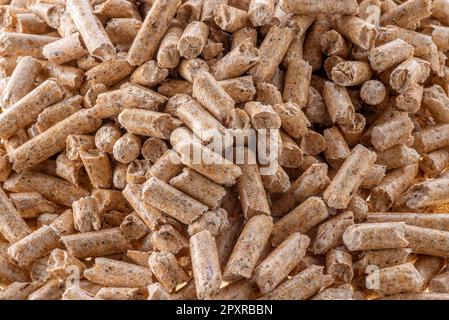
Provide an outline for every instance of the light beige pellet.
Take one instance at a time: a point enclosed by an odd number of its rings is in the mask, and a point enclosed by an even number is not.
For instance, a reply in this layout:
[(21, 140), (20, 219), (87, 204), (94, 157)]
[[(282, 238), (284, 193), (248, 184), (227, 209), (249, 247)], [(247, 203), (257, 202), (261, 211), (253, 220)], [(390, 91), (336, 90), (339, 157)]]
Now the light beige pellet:
[(366, 277), (366, 285), (368, 289), (371, 289), (382, 295), (391, 295), (399, 293), (410, 292), (417, 291), (421, 286), (423, 282), (423, 278), (415, 267), (410, 263), (399, 265), (377, 270)]
[(80, 198), (88, 195), (88, 191), (80, 187), (75, 186), (65, 180), (37, 172), (26, 171), (24, 172), (10, 176), (3, 186), (5, 190), (16, 192), (37, 192), (49, 200), (65, 206), (71, 206), (72, 202), (77, 200)]
[(149, 258), (148, 263), (150, 269), (155, 277), (168, 292), (172, 292), (178, 285), (188, 280), (189, 278), (187, 274), (180, 266), (176, 258), (172, 253), (168, 252), (152, 252)]
[(320, 13), (333, 14), (343, 14), (350, 15), (358, 13), (358, 6), (357, 1), (353, 0), (345, 1), (347, 0), (336, 0), (338, 1), (326, 0), (319, 1), (301, 0), (297, 1), (293, 0), (281, 0), (280, 3), (281, 8), (287, 12), (297, 14), (316, 14)]
[(293, 39), (293, 31), (287, 27), (281, 28), (272, 26), (262, 43), (259, 49), (259, 55), (260, 59), (258, 64), (248, 72), (253, 75), (256, 82), (263, 82), (272, 79), (275, 73), (277, 68), (281, 62), (283, 57), (287, 51)]
[(323, 163), (321, 164), (313, 164), (300, 176), (295, 180), (290, 189), (281, 196), (272, 206), (272, 214), (277, 216), (286, 214), (309, 197), (315, 196), (323, 192), (329, 183), (328, 172), (328, 166)]
[(147, 203), (155, 207), (185, 224), (189, 224), (208, 210), (207, 206), (178, 190), (166, 183), (156, 178), (152, 177), (144, 184), (142, 191), (142, 199)]
[(104, 61), (112, 57), (115, 53), (115, 49), (102, 25), (93, 13), (93, 9), (90, 3), (85, 0), (68, 0), (66, 6), (67, 11), (70, 15), (74, 24), (80, 33), (87, 48), (90, 54), (103, 60)]
[(198, 298), (201, 299), (209, 299), (218, 293), (222, 282), (222, 278), (218, 254), (215, 240), (209, 231), (205, 230), (193, 235), (190, 239), (190, 251), (192, 262), (192, 268), (195, 281), (195, 286)]
[(280, 285), (270, 293), (259, 299), (264, 300), (305, 300), (313, 296), (323, 288), (328, 287), (333, 283), (332, 276), (323, 274), (324, 267), (313, 265), (303, 271), (297, 274)]
[(208, 206), (209, 208), (214, 210), (219, 208), (226, 193), (226, 189), (212, 181), (203, 176), (195, 171), (189, 168), (184, 168), (182, 172), (178, 175), (170, 179), (169, 183), (174, 187), (204, 204)]
[(259, 62), (259, 54), (258, 50), (249, 39), (245, 39), (236, 47), (214, 65), (213, 64), (211, 73), (215, 78), (217, 80), (224, 80), (241, 76), (252, 67)]
[(223, 123), (227, 118), (229, 114), (235, 107), (235, 103), (232, 99), (214, 78), (211, 74), (207, 72), (203, 72), (196, 77), (194, 81), (193, 90), (193, 97), (197, 100), (219, 121)]
[(297, 232), (305, 234), (325, 220), (329, 215), (328, 210), (323, 200), (317, 197), (310, 197), (300, 205), (294, 209), (274, 224), (271, 240), (272, 246), (277, 246), (291, 234)]
[(0, 204), (1, 208), (0, 221), (0, 232), (6, 240), (7, 240), (11, 243), (14, 243), (25, 237), (31, 233), (31, 230), (26, 223), (21, 217), (19, 213), (16, 209), (12, 201), (8, 197), (2, 189), (0, 189)]
[(327, 252), (326, 257), (326, 268), (327, 274), (331, 275), (336, 281), (341, 282), (347, 283), (351, 281), (354, 275), (352, 264), (352, 258), (351, 254), (342, 250), (332, 249)]
[(209, 28), (204, 22), (198, 21), (193, 21), (184, 29), (183, 33), (180, 38), (177, 46), (180, 56), (188, 59), (192, 59), (198, 57), (201, 53), (203, 49), (206, 44), (207, 39), (209, 35)]
[(94, 266), (84, 271), (85, 278), (93, 282), (104, 286), (119, 287), (141, 287), (152, 283), (152, 274), (150, 269), (124, 262), (103, 258), (96, 258)]
[(37, 59), (30, 57), (20, 57), (17, 61), (17, 65), (11, 75), (4, 89), (3, 89), (1, 98), (2, 104), (2, 109), (6, 109), (12, 106), (31, 91), (32, 91), (34, 85), (34, 81), (41, 71), (41, 67)]
[[(376, 160), (376, 154), (361, 145), (357, 145), (352, 151), (340, 168), (323, 194), (323, 198), (330, 207), (341, 209), (345, 209), (350, 200), (367, 175)], [(353, 169), (357, 166), (357, 170)]]
[(370, 50), (368, 56), (370, 63), (372, 69), (378, 73), (380, 73), (402, 62), (403, 61), (412, 57), (414, 53), (414, 47), (410, 45), (405, 41), (401, 39), (397, 39), (375, 47)]
[(348, 227), (343, 234), (343, 241), (347, 248), (352, 251), (367, 250), (389, 249), (404, 248), (408, 246), (409, 242), (406, 237), (405, 230), (405, 223), (396, 222), (388, 222), (386, 223), (374, 223), (356, 224)]
[(67, 251), (70, 255), (80, 259), (90, 257), (104, 256), (111, 254), (125, 252), (129, 246), (119, 228), (111, 228), (97, 231), (81, 233), (63, 236), (61, 239), (62, 243), (66, 246)]
[(269, 240), (273, 227), (273, 222), (271, 218), (265, 215), (258, 215), (249, 219), (240, 235), (228, 261), (223, 275), (226, 280), (232, 280), (242, 278), (251, 278), (254, 270), (261, 257), (263, 251)]
[(299, 262), (300, 259), (304, 256), (310, 240), (307, 236), (297, 233), (293, 233), (288, 237), (259, 264), (254, 271), (253, 279), (263, 293), (268, 293), (276, 287), (293, 269)]

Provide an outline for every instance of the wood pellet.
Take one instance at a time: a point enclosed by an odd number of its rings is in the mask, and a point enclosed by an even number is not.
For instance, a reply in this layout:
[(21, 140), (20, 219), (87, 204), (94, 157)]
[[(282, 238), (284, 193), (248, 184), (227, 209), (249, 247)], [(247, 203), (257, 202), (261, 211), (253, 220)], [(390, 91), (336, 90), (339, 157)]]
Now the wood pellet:
[(94, 0), (3, 0), (0, 7), (0, 300), (449, 300), (449, 0)]

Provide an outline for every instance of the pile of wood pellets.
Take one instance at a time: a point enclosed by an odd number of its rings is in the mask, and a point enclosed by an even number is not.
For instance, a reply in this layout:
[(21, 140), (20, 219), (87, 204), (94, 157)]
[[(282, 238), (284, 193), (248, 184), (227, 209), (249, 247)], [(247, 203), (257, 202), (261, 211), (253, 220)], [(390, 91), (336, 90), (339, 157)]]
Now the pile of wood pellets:
[[(449, 61), (449, 0), (0, 0), (0, 300), (191, 300), (195, 299), (240, 300), (302, 300), (449, 299), (449, 170)], [(236, 161), (238, 152), (243, 154), (243, 161)]]

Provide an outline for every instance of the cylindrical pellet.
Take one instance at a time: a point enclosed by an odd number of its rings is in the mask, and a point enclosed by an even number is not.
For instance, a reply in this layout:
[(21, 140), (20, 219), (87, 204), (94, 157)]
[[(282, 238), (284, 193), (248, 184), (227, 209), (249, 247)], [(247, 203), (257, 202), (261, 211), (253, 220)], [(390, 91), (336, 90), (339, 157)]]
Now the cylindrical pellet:
[(80, 157), (92, 184), (96, 188), (109, 188), (112, 183), (112, 170), (110, 162), (107, 154), (103, 153), (98, 150), (93, 149), (88, 151), (80, 151)]
[(353, 267), (352, 258), (351, 254), (345, 251), (336, 249), (332, 249), (327, 252), (326, 257), (326, 268), (327, 274), (331, 275), (337, 282), (342, 282), (346, 283), (351, 282), (354, 275)]
[(41, 71), (41, 67), (38, 60), (31, 57), (22, 57), (17, 60), (17, 65), (11, 75), (5, 87), (2, 92), (1, 100), (3, 104), (1, 108), (6, 109), (12, 106), (22, 98), (28, 94), (34, 87), (34, 81)]
[(36, 58), (43, 58), (42, 50), (45, 45), (49, 43), (53, 42), (59, 39), (59, 38), (51, 36), (29, 34), (9, 32), (3, 32), (0, 36), (0, 56), (7, 56), (11, 55), (20, 56), (30, 56)]
[(240, 30), (248, 26), (248, 12), (235, 7), (224, 4), (221, 4), (216, 8), (215, 13), (214, 22), (223, 30), (228, 32), (232, 32), (234, 36)]
[(164, 139), (168, 139), (172, 130), (179, 126), (180, 124), (178, 120), (171, 117), (170, 115), (152, 111), (134, 108), (128, 108), (121, 112), (118, 118), (120, 124), (128, 130), (128, 132), (135, 134), (154, 137)]
[(366, 278), (366, 285), (368, 289), (371, 289), (382, 295), (390, 295), (400, 293), (417, 291), (423, 285), (423, 278), (411, 263), (404, 264), (387, 268), (376, 270)]
[(253, 26), (258, 27), (266, 25), (270, 23), (273, 17), (275, 9), (275, 0), (251, 0), (248, 10), (248, 17), (251, 22)]
[(338, 85), (332, 82), (326, 81), (324, 86), (323, 97), (332, 122), (337, 123), (341, 125), (350, 124), (354, 122), (355, 110), (346, 88)]
[(422, 102), (424, 107), (428, 110), (434, 119), (435, 120), (441, 123), (449, 123), (449, 98), (441, 87), (437, 85), (432, 86), (432, 87), (424, 89), (423, 98)]
[[(361, 184), (376, 160), (376, 154), (361, 145), (357, 145), (352, 151), (340, 168), (328, 187), (324, 192), (323, 198), (330, 207), (341, 209), (345, 209), (355, 192)], [(357, 166), (357, 170), (353, 169)]]
[(144, 21), (128, 52), (127, 61), (132, 65), (140, 65), (149, 60), (152, 59), (159, 45), (169, 26), (170, 22), (175, 15), (178, 8), (181, 4), (181, 0), (157, 0), (152, 4), (150, 11), (146, 16)]
[(423, 19), (428, 17), (432, 15), (431, 8), (432, 2), (429, 0), (410, 0), (401, 4), (394, 9), (391, 13), (391, 18), (394, 23), (400, 27), (410, 29), (415, 29), (416, 24), (417, 24)]
[(4, 183), (4, 188), (9, 191), (20, 192), (37, 192), (49, 200), (65, 206), (71, 206), (72, 202), (77, 200), (80, 198), (88, 195), (88, 191), (80, 187), (77, 187), (66, 181), (55, 177), (40, 173), (28, 171), (13, 175)]
[(449, 195), (448, 190), (449, 178), (445, 177), (441, 177), (433, 180), (428, 180), (414, 184), (405, 192), (400, 196), (396, 202), (395, 207), (405, 210), (418, 211), (430, 206), (440, 205), (449, 202)]
[(182, 222), (182, 223), (189, 224), (208, 210), (207, 206), (194, 199), (164, 182), (154, 177), (148, 180), (144, 185), (142, 192), (142, 199), (147, 203), (163, 211), (169, 215)]
[(404, 248), (408, 246), (409, 242), (406, 237), (405, 230), (405, 223), (399, 223), (389, 222), (387, 223), (372, 223), (356, 224), (348, 227), (343, 234), (343, 241), (347, 248), (352, 251), (369, 250), (389, 249)]
[(396, 92), (402, 93), (417, 83), (422, 83), (428, 78), (430, 71), (429, 63), (425, 61), (418, 58), (409, 58), (396, 67), (391, 73), (390, 78), (390, 85)]
[(6, 240), (7, 240), (11, 243), (14, 243), (31, 233), (31, 230), (25, 222), (20, 216), (18, 212), (14, 206), (12, 202), (0, 187), (0, 232)]
[(189, 168), (184, 168), (182, 173), (171, 179), (169, 183), (176, 188), (197, 200), (205, 204), (212, 209), (218, 209), (227, 191), (221, 186), (206, 178), (195, 171)]
[(327, 174), (328, 170), (327, 164), (322, 163), (320, 164), (311, 164), (306, 171), (299, 177), (295, 181), (291, 186), (291, 188), (280, 197), (272, 206), (272, 215), (283, 215), (294, 209), (299, 204), (306, 200), (308, 197), (317, 196), (329, 185), (329, 179)]
[(80, 110), (54, 125), (42, 133), (17, 148), (11, 153), (10, 157), (14, 170), (19, 171), (29, 168), (49, 158), (53, 155), (62, 150), (66, 145), (66, 139), (71, 135), (80, 135), (87, 134), (96, 130), (100, 126), (101, 121), (93, 117), (85, 110)]
[(177, 48), (178, 42), (182, 34), (183, 30), (177, 27), (171, 27), (167, 32), (162, 40), (158, 50), (157, 56), (157, 60), (159, 67), (169, 69), (176, 67), (179, 64), (180, 58), (179, 52)]
[(434, 213), (430, 214), (426, 213), (413, 213), (391, 212), (369, 212), (367, 218), (367, 222), (404, 222), (410, 225), (440, 230), (449, 231), (449, 214), (445, 213)]
[(70, 15), (74, 24), (80, 33), (87, 48), (90, 54), (104, 61), (112, 57), (115, 53), (115, 49), (102, 25), (95, 15), (94, 16), (92, 5), (86, 0), (68, 0), (66, 6), (67, 11)]
[(350, 150), (343, 136), (337, 127), (334, 127), (324, 130), (323, 135), (326, 140), (327, 147), (324, 153), (326, 160), (333, 168), (338, 169), (343, 163), (350, 153)]
[(433, 126), (424, 129), (417, 132), (413, 135), (414, 139), (414, 147), (418, 152), (422, 154), (430, 152), (441, 148), (449, 145), (449, 124), (441, 124), (439, 125)]
[(205, 230), (193, 235), (190, 239), (190, 251), (192, 262), (192, 267), (197, 295), (199, 299), (209, 299), (217, 293), (222, 283), (222, 279), (218, 254), (215, 240), (209, 231)]
[(295, 267), (303, 257), (310, 242), (309, 237), (297, 233), (293, 233), (288, 237), (259, 264), (254, 271), (253, 279), (263, 293), (268, 293), (274, 289)]
[(129, 246), (119, 228), (111, 228), (98, 231), (82, 233), (64, 236), (60, 239), (66, 247), (69, 254), (79, 259), (90, 257), (104, 256), (111, 254), (125, 252)]
[(355, 16), (346, 16), (334, 16), (332, 23), (335, 29), (349, 40), (354, 44), (361, 48), (365, 50), (369, 50), (373, 46), (378, 34), (378, 32), (375, 26)]
[(0, 119), (0, 137), (6, 139), (10, 137), (19, 130), (24, 128), (36, 120), (40, 112), (50, 105), (58, 101), (62, 98), (62, 89), (58, 82), (50, 79), (41, 84), (41, 85), (29, 93), (1, 114)]
[(178, 46), (177, 47), (181, 57), (188, 59), (192, 59), (198, 57), (201, 53), (206, 43), (207, 39), (209, 35), (209, 27), (204, 23), (200, 21), (193, 21), (185, 28), (178, 42)]
[(342, 238), (343, 234), (348, 227), (354, 224), (354, 215), (350, 212), (345, 212), (338, 215), (319, 225), (315, 241), (313, 244), (313, 254), (321, 254), (325, 253), (331, 249), (343, 244), (343, 240)]
[(172, 292), (178, 285), (190, 279), (185, 271), (181, 267), (178, 262), (176, 258), (172, 253), (168, 252), (153, 252), (150, 256), (148, 262), (149, 267), (152, 272), (154, 276), (162, 285), (168, 292)]
[(280, 2), (281, 8), (287, 12), (297, 14), (317, 14), (321, 13), (328, 14), (343, 14), (350, 15), (357, 14), (358, 10), (358, 5), (357, 1), (353, 0), (319, 0), (315, 1), (307, 0), (282, 0)]
[(214, 78), (211, 74), (207, 72), (203, 72), (195, 78), (193, 88), (193, 97), (197, 100), (219, 121), (223, 123), (227, 118), (230, 112), (235, 108), (235, 104), (232, 99)]
[(57, 41), (50, 43), (43, 47), (43, 56), (51, 62), (55, 64), (64, 64), (73, 60), (76, 60), (85, 56), (87, 53), (80, 41), (80, 37), (78, 33), (74, 33), (74, 34)]
[(371, 79), (372, 74), (370, 66), (367, 62), (359, 61), (343, 61), (334, 66), (331, 71), (332, 79), (336, 84), (343, 86), (356, 86), (361, 85), (365, 82)]
[(225, 268), (224, 274), (224, 278), (228, 280), (232, 280), (240, 278), (251, 278), (254, 269), (258, 263), (264, 249), (268, 242), (273, 226), (272, 218), (265, 215), (258, 215), (249, 219), (239, 237)]
[(214, 65), (212, 67), (212, 74), (216, 80), (224, 80), (241, 76), (242, 75), (259, 61), (258, 49), (253, 45), (249, 39), (246, 39), (242, 42)]
[(328, 217), (329, 215), (327, 208), (323, 200), (317, 197), (310, 197), (300, 205), (294, 209), (274, 224), (271, 240), (272, 246), (277, 246), (291, 234), (297, 232), (304, 234), (308, 232), (314, 227), (318, 225)]
[(10, 246), (7, 251), (9, 256), (16, 264), (23, 268), (29, 266), (34, 262), (55, 248), (59, 245), (59, 238), (52, 229), (50, 226), (43, 226)]
[(369, 52), (368, 56), (370, 63), (372, 69), (378, 73), (380, 73), (402, 62), (403, 61), (412, 57), (414, 53), (414, 48), (405, 41), (401, 39), (397, 39), (371, 49)]
[(307, 103), (308, 93), (312, 71), (312, 68), (306, 61), (298, 59), (290, 59), (289, 62), (284, 82), (283, 98), (286, 103), (290, 101), (295, 103), (301, 108), (305, 107)]
[(142, 287), (152, 283), (152, 274), (150, 269), (125, 262), (104, 258), (96, 258), (94, 266), (84, 271), (85, 278), (93, 282), (104, 286), (117, 287)]
[(293, 39), (293, 31), (287, 27), (282, 28), (276, 27), (271, 27), (268, 33), (262, 43), (259, 49), (259, 55), (260, 59), (258, 64), (251, 69), (248, 73), (252, 74), (256, 82), (262, 82), (271, 80), (276, 72), (276, 68), (279, 66)]
[(211, 142), (220, 137), (224, 134), (225, 130), (224, 126), (195, 100), (188, 95), (180, 94), (170, 99), (166, 107), (172, 106), (176, 110), (172, 113), (182, 120), (187, 127), (191, 129), (193, 133), (205, 143)]

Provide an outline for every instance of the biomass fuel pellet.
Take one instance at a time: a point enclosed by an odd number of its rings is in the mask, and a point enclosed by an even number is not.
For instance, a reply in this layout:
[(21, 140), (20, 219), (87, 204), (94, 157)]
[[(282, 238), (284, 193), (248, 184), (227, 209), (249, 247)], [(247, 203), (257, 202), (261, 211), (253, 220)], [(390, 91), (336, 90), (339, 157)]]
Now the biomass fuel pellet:
[(186, 299), (263, 300), (267, 299), (360, 300), (386, 299), (449, 300), (448, 272), (449, 244), (449, 41), (449, 0), (66, 0), (0, 0), (0, 299), (33, 300), (175, 300)]

